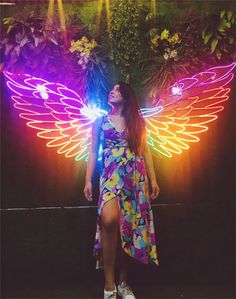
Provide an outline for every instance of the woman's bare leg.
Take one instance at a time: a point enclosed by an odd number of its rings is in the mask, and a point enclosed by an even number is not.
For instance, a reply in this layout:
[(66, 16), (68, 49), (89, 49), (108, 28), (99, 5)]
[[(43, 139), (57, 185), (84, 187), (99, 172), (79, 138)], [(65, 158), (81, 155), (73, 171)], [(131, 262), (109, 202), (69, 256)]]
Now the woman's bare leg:
[(114, 198), (104, 205), (102, 209), (102, 230), (101, 234), (102, 248), (103, 260), (105, 280), (105, 288), (108, 292), (115, 289), (115, 268), (116, 252), (118, 235), (117, 233), (119, 225), (119, 220), (120, 214), (118, 204), (116, 198)]
[(126, 281), (128, 272), (129, 261), (127, 255), (124, 251), (124, 250), (120, 245), (119, 250), (119, 256), (120, 266), (119, 279), (119, 283), (123, 282), (121, 281)]

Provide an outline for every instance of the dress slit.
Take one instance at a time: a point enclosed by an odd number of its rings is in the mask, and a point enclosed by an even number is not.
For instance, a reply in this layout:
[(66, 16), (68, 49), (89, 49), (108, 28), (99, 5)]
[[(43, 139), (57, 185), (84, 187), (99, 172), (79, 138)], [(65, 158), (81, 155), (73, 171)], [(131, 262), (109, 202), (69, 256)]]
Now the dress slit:
[(96, 230), (94, 243), (93, 254), (96, 259), (96, 269), (103, 269), (102, 247), (101, 240), (102, 218), (102, 210), (105, 204), (116, 197), (119, 208), (119, 219), (120, 245), (126, 254), (143, 264), (151, 263), (158, 266), (159, 262), (157, 258), (157, 251), (156, 240), (151, 202), (146, 192), (146, 182), (147, 174), (143, 156), (134, 154), (129, 148), (126, 137), (127, 129), (120, 132), (112, 125), (107, 116), (104, 116), (102, 122), (101, 142), (103, 147), (102, 164), (102, 170), (100, 178), (100, 192), (98, 202), (98, 208)]

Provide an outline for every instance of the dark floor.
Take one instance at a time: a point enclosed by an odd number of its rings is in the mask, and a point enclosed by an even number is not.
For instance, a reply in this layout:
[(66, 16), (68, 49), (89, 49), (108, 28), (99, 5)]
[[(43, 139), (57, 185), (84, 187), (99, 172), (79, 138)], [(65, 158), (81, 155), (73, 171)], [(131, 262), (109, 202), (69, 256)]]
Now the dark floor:
[[(145, 298), (215, 298), (235, 298), (235, 285), (230, 285), (216, 284), (212, 285), (200, 284), (180, 284), (158, 285), (158, 281), (156, 285), (132, 285), (132, 287), (137, 299)], [(73, 284), (65, 286), (60, 285), (43, 287), (37, 286), (27, 286), (27, 284), (8, 290), (7, 297), (0, 297), (3, 298), (65, 298), (103, 298), (103, 284), (99, 285), (91, 282), (92, 284), (76, 286)]]
[[(1, 298), (23, 298), (27, 299), (34, 298), (42, 299), (51, 298), (103, 298), (104, 276), (102, 271), (95, 271), (95, 260), (92, 255), (96, 212), (85, 209), (62, 210), (3, 211), (2, 216), (3, 232), (2, 236), (1, 269)], [(158, 228), (157, 239), (160, 267), (142, 265), (132, 260), (128, 280), (138, 298), (236, 298), (235, 285), (235, 233), (234, 210), (232, 206), (224, 204), (220, 205), (213, 205), (177, 206), (159, 207), (158, 212), (154, 207), (155, 224)]]

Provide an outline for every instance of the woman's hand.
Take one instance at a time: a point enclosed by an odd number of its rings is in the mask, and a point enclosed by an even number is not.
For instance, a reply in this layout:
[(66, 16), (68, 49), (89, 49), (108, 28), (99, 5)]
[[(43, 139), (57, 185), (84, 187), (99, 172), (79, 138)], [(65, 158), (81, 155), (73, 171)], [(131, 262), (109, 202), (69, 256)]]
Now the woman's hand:
[(90, 182), (86, 183), (83, 191), (85, 196), (88, 201), (92, 201), (93, 200), (92, 195), (92, 184), (93, 183)]
[(159, 185), (158, 185), (156, 180), (152, 180), (150, 183), (151, 187), (151, 193), (150, 197), (152, 201), (154, 199), (159, 195), (160, 189)]

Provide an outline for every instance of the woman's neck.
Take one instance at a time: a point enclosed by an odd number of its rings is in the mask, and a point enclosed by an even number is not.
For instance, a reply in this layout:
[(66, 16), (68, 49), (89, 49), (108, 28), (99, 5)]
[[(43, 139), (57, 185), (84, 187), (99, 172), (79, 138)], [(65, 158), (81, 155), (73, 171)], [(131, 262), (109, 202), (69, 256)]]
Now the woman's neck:
[(111, 111), (110, 114), (113, 115), (117, 115), (121, 116), (122, 114), (123, 106), (113, 106)]

